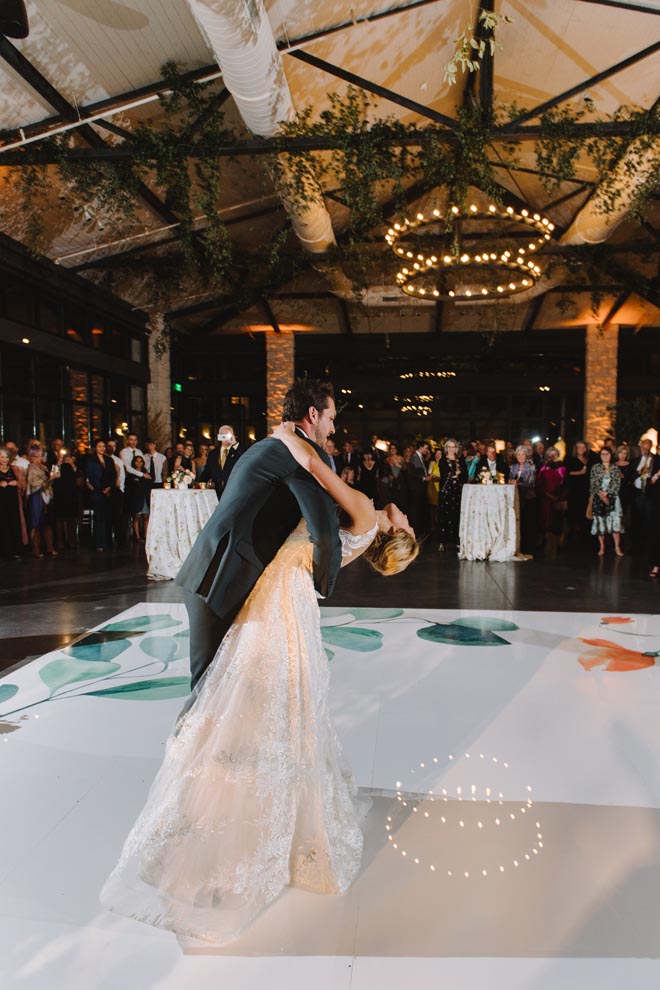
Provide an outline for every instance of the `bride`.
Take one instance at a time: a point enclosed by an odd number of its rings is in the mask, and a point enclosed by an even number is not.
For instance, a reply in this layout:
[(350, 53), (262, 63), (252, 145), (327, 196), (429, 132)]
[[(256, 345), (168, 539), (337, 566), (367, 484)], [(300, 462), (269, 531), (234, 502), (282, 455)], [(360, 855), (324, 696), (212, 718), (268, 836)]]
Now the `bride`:
[[(145, 804), (125, 843), (118, 864), (103, 887), (100, 900), (107, 909), (171, 931), (181, 937), (221, 945), (237, 937), (288, 884), (325, 894), (345, 892), (359, 871), (363, 842), (360, 821), (368, 809), (368, 801), (360, 800), (350, 772), (342, 763), (340, 745), (328, 712), (328, 664), (321, 640), (318, 606), (312, 578), (312, 546), (302, 519), (257, 583), (216, 654), (194, 702), (168, 740), (165, 757)], [(393, 504), (378, 512), (367, 497), (344, 484), (287, 422), (272, 434), (336, 501), (349, 522), (341, 531), (342, 567), (362, 554), (382, 574), (400, 573), (417, 555), (419, 548), (406, 517)]]

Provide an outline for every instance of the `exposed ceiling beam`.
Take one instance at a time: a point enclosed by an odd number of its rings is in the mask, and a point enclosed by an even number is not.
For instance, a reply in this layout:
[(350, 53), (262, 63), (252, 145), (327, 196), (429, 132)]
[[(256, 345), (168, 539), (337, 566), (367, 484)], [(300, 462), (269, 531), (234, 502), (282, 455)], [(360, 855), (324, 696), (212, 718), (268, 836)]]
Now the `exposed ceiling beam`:
[(577, 0), (577, 2), (591, 3), (596, 5), (622, 9), (635, 12), (650, 14), (660, 15), (660, 8), (650, 7), (636, 3), (626, 2), (623, 0)]
[(531, 301), (523, 329), (523, 332), (528, 332), (533, 330), (537, 318), (543, 305), (545, 298), (545, 294), (540, 294)]
[(593, 87), (608, 78), (618, 73), (655, 53), (660, 50), (660, 42), (656, 42), (648, 47), (582, 82), (532, 109), (521, 114), (502, 128), (502, 133), (509, 133), (525, 121), (542, 115), (550, 109)]
[[(65, 119), (74, 120), (78, 117), (77, 109), (37, 70), (27, 58), (4, 37), (0, 36), (0, 55), (10, 66), (22, 76), (31, 88), (52, 105)], [(157, 215), (168, 223), (178, 222), (179, 218), (141, 181), (139, 187), (139, 194), (144, 203)], [(105, 141), (93, 128), (90, 124), (83, 124), (79, 130), (81, 136), (94, 150), (106, 150), (107, 146)]]
[[(77, 122), (79, 126), (94, 119), (158, 100), (160, 95), (170, 90), (170, 84), (161, 79), (159, 82), (142, 87), (77, 108)], [(27, 125), (20, 129), (26, 138), (40, 136), (47, 137), (50, 129), (55, 128), (68, 119), (64, 114), (58, 114)], [(180, 80), (186, 83), (194, 83), (219, 78), (220, 72), (216, 63), (181, 75)], [(7, 132), (12, 135), (19, 135), (19, 129), (15, 128)]]
[(261, 297), (257, 304), (264, 314), (268, 322), (269, 322), (276, 334), (281, 334), (281, 329), (276, 317), (268, 301), (265, 297)]
[[(184, 233), (175, 229), (170, 235), (157, 241), (153, 241), (87, 261), (73, 266), (67, 266), (67, 270), (77, 273), (88, 270), (116, 266), (131, 258), (155, 249), (170, 245), (182, 239)], [(282, 211), (285, 207), (279, 202), (272, 205), (263, 207), (257, 210), (234, 217), (221, 218), (225, 226), (231, 226), (252, 220), (258, 219), (264, 216)], [(201, 227), (195, 233), (201, 234), (205, 233), (205, 228)], [(104, 245), (99, 245), (98, 250), (102, 250)], [(174, 226), (179, 227), (180, 221)]]
[(411, 2), (388, 8), (378, 12), (362, 15), (353, 16), (350, 20), (343, 21), (323, 29), (294, 38), (280, 39), (277, 43), (277, 48), (285, 54), (299, 46), (323, 39), (338, 32), (355, 27), (360, 24), (370, 24), (389, 17), (398, 15), (434, 3), (438, 4), (439, 0), (413, 0)]
[(416, 101), (407, 98), (391, 90), (308, 53), (303, 51), (291, 51), (291, 56), (312, 66), (344, 80), (359, 88), (375, 94), (384, 99), (411, 110), (422, 116), (444, 125), (451, 129), (455, 127), (455, 120)]
[(348, 304), (346, 300), (340, 297), (335, 297), (337, 308), (339, 325), (342, 331), (346, 335), (352, 335), (353, 331)]
[(632, 293), (628, 290), (625, 290), (619, 295), (602, 323), (602, 329), (605, 329), (611, 325), (616, 315), (627, 301)]

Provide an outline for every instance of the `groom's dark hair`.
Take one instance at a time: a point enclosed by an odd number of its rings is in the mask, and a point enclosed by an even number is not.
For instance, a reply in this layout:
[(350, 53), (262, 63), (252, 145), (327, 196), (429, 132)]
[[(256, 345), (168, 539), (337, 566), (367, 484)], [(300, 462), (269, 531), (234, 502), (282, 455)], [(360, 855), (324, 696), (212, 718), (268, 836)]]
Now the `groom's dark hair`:
[(282, 422), (299, 422), (305, 418), (310, 407), (314, 407), (321, 413), (328, 405), (329, 399), (334, 398), (334, 391), (332, 383), (308, 378), (296, 380), (286, 393), (283, 405), (282, 416)]

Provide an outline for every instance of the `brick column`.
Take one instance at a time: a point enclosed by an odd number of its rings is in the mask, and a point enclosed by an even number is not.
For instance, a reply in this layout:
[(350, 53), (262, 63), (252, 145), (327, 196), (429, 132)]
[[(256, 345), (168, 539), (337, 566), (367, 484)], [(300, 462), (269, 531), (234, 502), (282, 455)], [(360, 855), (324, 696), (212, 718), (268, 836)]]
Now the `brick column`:
[(268, 433), (281, 422), (281, 416), (284, 397), (294, 379), (295, 347), (294, 333), (282, 330), (279, 334), (273, 331), (266, 332), (267, 399), (267, 411), (266, 424)]
[(171, 389), (170, 344), (163, 313), (155, 313), (150, 316), (148, 327), (150, 333), (148, 340), (148, 355), (150, 375), (151, 376), (147, 391), (147, 431), (150, 437), (156, 441), (158, 449), (162, 452), (171, 442)]
[(612, 431), (612, 415), (607, 408), (616, 405), (617, 396), (618, 346), (619, 326), (610, 324), (604, 331), (594, 324), (586, 327), (585, 356), (585, 404), (584, 409), (585, 437), (589, 445), (593, 447)]

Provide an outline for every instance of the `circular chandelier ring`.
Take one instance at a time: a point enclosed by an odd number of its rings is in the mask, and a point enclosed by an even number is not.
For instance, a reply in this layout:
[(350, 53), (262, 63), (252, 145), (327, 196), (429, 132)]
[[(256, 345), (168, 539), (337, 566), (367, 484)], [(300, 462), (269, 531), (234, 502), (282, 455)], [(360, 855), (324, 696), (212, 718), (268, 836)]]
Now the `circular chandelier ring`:
[[(541, 276), (541, 269), (531, 260), (522, 264), (518, 262), (499, 258), (495, 261), (490, 261), (490, 269), (505, 273), (505, 277), (501, 277), (493, 289), (483, 286), (479, 289), (453, 290), (443, 291), (435, 284), (430, 286), (422, 282), (438, 272), (437, 266), (418, 265), (417, 269), (404, 268), (397, 275), (397, 281), (400, 287), (406, 294), (424, 299), (450, 298), (456, 301), (475, 301), (480, 298), (493, 298), (504, 299), (528, 290), (533, 287)], [(453, 267), (458, 271), (483, 270), (483, 266), (473, 259), (466, 260), (454, 259)]]

